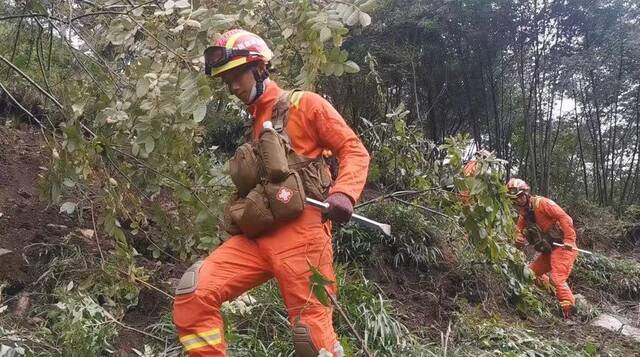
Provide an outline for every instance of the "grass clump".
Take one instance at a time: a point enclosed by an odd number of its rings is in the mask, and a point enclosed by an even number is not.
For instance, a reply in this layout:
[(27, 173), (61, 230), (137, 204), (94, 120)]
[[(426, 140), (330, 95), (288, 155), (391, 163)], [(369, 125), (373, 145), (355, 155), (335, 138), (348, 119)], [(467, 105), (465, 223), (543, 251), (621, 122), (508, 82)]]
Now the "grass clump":
[(637, 300), (640, 296), (640, 264), (630, 259), (620, 259), (596, 255), (583, 255), (579, 256), (575, 263), (572, 275), (573, 280), (578, 284), (586, 286), (590, 288), (613, 294), (624, 299)]
[(383, 202), (366, 208), (362, 214), (378, 221), (387, 223), (392, 226), (392, 236), (389, 237), (379, 233), (353, 225), (346, 225), (339, 230), (334, 241), (334, 249), (337, 261), (346, 262), (354, 262), (368, 264), (389, 264), (395, 267), (412, 267), (426, 269), (442, 261), (443, 257), (441, 232), (430, 220), (426, 218), (421, 210), (401, 203)]

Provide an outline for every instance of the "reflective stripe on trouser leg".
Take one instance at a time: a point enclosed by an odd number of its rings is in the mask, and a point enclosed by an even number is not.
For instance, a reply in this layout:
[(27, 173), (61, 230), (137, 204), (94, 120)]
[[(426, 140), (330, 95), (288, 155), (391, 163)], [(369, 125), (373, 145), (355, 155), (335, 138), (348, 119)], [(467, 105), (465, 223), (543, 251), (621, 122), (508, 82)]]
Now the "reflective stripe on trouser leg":
[(565, 300), (561, 301), (559, 303), (562, 308), (566, 308), (574, 305), (571, 301)]
[[(193, 292), (184, 294), (177, 294), (174, 304), (173, 317), (177, 332), (184, 347), (190, 357), (223, 357), (227, 355), (222, 316), (220, 312), (220, 306), (225, 301), (231, 300), (248, 290), (268, 280), (272, 276), (269, 271), (267, 262), (262, 258), (255, 243), (242, 236), (234, 236), (212, 252), (204, 261), (197, 274), (196, 288)], [(185, 293), (191, 289), (184, 289)]]
[(180, 341), (184, 347), (185, 351), (189, 352), (188, 351), (206, 346), (215, 346), (222, 343), (222, 339), (219, 328), (215, 328), (210, 330), (187, 335), (180, 337)]

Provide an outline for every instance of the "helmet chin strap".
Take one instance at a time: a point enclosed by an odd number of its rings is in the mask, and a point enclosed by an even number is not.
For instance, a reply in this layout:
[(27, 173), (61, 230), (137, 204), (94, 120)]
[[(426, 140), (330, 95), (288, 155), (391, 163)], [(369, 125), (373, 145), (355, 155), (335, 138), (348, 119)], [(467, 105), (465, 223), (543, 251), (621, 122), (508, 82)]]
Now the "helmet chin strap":
[(263, 93), (265, 87), (268, 82), (269, 73), (266, 69), (261, 75), (255, 67), (252, 70), (255, 81), (255, 83), (252, 89), (250, 97), (250, 104), (255, 102)]

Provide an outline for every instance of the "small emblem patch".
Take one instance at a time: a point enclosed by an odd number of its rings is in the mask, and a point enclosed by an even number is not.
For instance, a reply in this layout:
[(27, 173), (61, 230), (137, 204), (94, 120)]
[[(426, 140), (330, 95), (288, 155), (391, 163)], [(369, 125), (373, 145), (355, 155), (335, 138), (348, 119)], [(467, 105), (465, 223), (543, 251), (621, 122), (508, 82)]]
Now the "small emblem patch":
[(276, 199), (284, 203), (288, 203), (293, 195), (293, 193), (289, 188), (285, 187), (281, 187), (276, 194)]

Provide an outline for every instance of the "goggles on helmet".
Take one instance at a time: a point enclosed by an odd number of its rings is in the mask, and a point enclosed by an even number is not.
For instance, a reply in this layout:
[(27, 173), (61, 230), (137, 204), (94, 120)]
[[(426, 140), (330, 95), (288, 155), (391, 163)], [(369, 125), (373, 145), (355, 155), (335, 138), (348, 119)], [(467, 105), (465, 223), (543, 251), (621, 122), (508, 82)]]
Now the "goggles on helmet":
[(218, 46), (212, 46), (207, 48), (204, 52), (205, 64), (205, 74), (210, 75), (213, 68), (219, 67), (224, 65), (230, 61), (234, 58), (239, 57), (246, 57), (252, 55), (260, 55), (259, 53), (247, 50), (236, 49), (232, 49)]
[(525, 190), (522, 190), (515, 187), (513, 187), (508, 189), (507, 196), (512, 199), (516, 199), (520, 196), (525, 193)]

